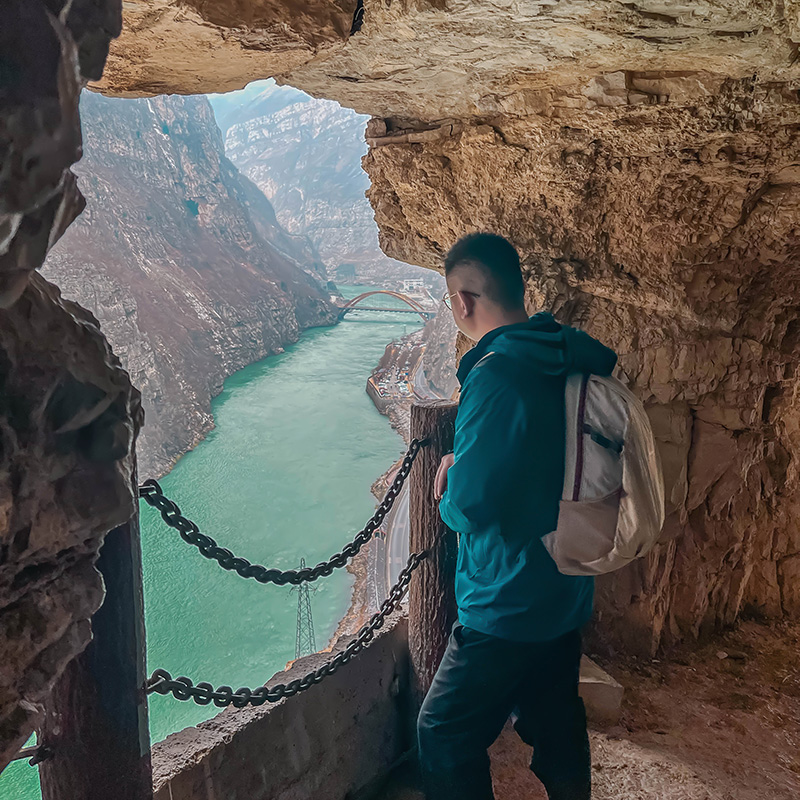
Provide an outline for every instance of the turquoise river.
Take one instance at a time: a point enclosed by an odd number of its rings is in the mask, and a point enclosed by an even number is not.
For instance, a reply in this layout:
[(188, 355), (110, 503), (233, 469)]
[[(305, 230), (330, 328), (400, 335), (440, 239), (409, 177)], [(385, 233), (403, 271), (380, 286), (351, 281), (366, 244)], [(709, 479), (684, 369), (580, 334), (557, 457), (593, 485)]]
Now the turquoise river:
[[(183, 512), (223, 545), (255, 562), (284, 569), (296, 567), (302, 557), (312, 565), (338, 551), (360, 529), (376, 507), (370, 485), (404, 450), (403, 442), (373, 406), (365, 391), (366, 380), (390, 341), (422, 325), (417, 316), (375, 312), (357, 312), (335, 327), (308, 330), (286, 352), (245, 368), (229, 378), (213, 406), (216, 427), (196, 449), (184, 456), (161, 482), (164, 492), (179, 504)], [(164, 525), (152, 508), (141, 506), (148, 663), (149, 673), (156, 667), (218, 685), (257, 686), (282, 669), (295, 655), (297, 596), (289, 587), (265, 586), (224, 571), (201, 556)], [(324, 647), (348, 608), (353, 578), (344, 569), (316, 582), (311, 599), (318, 647)], [(151, 741), (214, 716), (216, 709), (152, 695), (149, 702)], [(38, 769), (16, 761), (0, 775), (1, 800), (39, 800)], [(342, 293), (352, 297), (365, 287), (345, 287)], [(381, 304), (396, 302), (382, 297)]]

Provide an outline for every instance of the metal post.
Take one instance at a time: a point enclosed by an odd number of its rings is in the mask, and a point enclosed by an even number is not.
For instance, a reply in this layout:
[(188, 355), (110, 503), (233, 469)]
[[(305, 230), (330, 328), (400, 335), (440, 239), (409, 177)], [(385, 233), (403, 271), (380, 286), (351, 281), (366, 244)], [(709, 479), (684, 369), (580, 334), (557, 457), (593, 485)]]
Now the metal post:
[(412, 438), (428, 439), (429, 443), (419, 454), (409, 478), (409, 539), (411, 552), (428, 551), (429, 556), (419, 567), (410, 587), (409, 602), (409, 641), (415, 697), (418, 705), (428, 690), (442, 657), (455, 616), (454, 579), (457, 547), (455, 535), (441, 522), (434, 494), (434, 479), (442, 456), (452, 450), (454, 423), (457, 405), (449, 400), (417, 401), (411, 408), (410, 432)]
[(52, 750), (53, 756), (39, 765), (43, 800), (152, 800), (153, 795), (146, 695), (144, 691), (146, 663), (141, 552), (137, 514), (131, 521), (108, 533), (97, 564), (105, 582), (106, 592), (104, 603), (92, 619), (93, 640), (84, 653), (72, 662), (55, 686), (49, 701), (39, 740)]

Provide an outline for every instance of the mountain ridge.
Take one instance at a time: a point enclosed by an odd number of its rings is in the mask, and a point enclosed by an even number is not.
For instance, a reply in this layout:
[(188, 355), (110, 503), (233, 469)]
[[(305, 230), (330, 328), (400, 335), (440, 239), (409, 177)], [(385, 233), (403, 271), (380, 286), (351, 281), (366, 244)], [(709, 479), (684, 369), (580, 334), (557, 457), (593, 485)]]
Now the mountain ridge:
[(359, 163), (367, 150), (364, 132), (368, 118), (329, 100), (319, 100), (289, 86), (278, 86), (272, 81), (253, 82), (243, 90), (223, 95), (211, 95), (210, 99), (225, 140), (226, 153), (242, 172), (254, 182), (273, 204), (278, 220), (290, 233), (307, 236), (318, 250), (321, 258), (328, 266), (328, 275), (338, 281), (390, 285), (410, 277), (434, 278), (421, 269), (390, 258), (382, 252), (372, 209), (365, 195), (371, 183)]
[(214, 426), (209, 404), (229, 374), (296, 341), (303, 329), (336, 321), (326, 290), (314, 276), (325, 271), (311, 243), (282, 229), (268, 200), (227, 158), (211, 106), (204, 97), (161, 97), (139, 100), (119, 100), (84, 92), (81, 102), (85, 146), (83, 158), (76, 169), (88, 208), (49, 255), (42, 272), (68, 296), (92, 312), (143, 395), (145, 422), (138, 449), (141, 475), (161, 475)]

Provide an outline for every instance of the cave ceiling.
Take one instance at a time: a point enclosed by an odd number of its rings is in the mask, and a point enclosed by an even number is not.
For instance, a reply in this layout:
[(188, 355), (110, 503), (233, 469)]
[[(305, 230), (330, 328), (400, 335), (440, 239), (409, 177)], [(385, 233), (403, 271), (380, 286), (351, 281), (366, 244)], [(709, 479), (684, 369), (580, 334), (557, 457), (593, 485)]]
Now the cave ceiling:
[[(218, 0), (129, 0), (124, 3), (124, 31), (112, 46), (105, 74), (93, 87), (110, 95), (218, 92), (240, 88), (253, 79), (272, 77), (368, 114), (424, 120), (536, 114), (555, 116), (573, 110), (625, 104), (629, 99), (619, 91), (606, 101), (596, 83), (611, 72), (628, 76), (628, 90), (638, 102), (659, 102), (630, 81), (638, 73), (666, 73), (685, 79), (685, 91), (671, 102), (685, 102), (703, 89), (692, 76), (742, 78), (757, 72), (762, 80), (790, 81), (800, 77), (796, 46), (800, 39), (800, 3), (795, 0), (711, 0), (703, 2), (584, 0), (510, 0), (488, 3), (465, 0), (367, 0), (358, 14), (356, 0), (308, 0), (301, 2)], [(359, 30), (349, 35), (354, 19)]]

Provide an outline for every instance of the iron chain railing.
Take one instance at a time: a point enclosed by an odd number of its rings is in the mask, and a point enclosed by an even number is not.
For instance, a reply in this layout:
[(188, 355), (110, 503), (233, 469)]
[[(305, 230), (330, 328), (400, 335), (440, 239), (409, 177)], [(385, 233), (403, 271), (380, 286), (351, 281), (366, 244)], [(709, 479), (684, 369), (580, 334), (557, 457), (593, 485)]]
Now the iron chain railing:
[(139, 488), (139, 496), (153, 507), (157, 508), (166, 524), (178, 531), (184, 541), (196, 547), (203, 556), (216, 561), (224, 569), (234, 571), (244, 578), (252, 578), (262, 584), (271, 583), (279, 585), (298, 584), (332, 574), (333, 570), (344, 566), (374, 535), (391, 509), (409, 474), (419, 450), (427, 444), (426, 440), (413, 439), (400, 468), (384, 498), (367, 524), (342, 551), (313, 567), (283, 571), (252, 563), (248, 560), (219, 545), (213, 538), (201, 532), (196, 524), (184, 516), (176, 503), (165, 496), (158, 482), (152, 479), (146, 481)]
[(248, 705), (259, 706), (265, 703), (273, 703), (308, 689), (336, 671), (361, 651), (383, 625), (385, 620), (399, 605), (406, 591), (414, 570), (428, 556), (427, 552), (412, 554), (380, 609), (343, 650), (317, 669), (287, 683), (270, 687), (262, 686), (256, 689), (241, 688), (234, 692), (230, 686), (221, 686), (215, 689), (209, 682), (194, 683), (187, 677), (172, 678), (170, 673), (162, 669), (155, 670), (146, 685), (146, 693), (171, 694), (177, 699), (184, 701), (192, 700), (199, 705), (207, 705), (213, 702), (218, 708), (232, 705), (238, 709)]
[(11, 761), (28, 759), (31, 766), (35, 766), (52, 757), (54, 753), (52, 748), (42, 744), (22, 747), (15, 755), (11, 757)]

